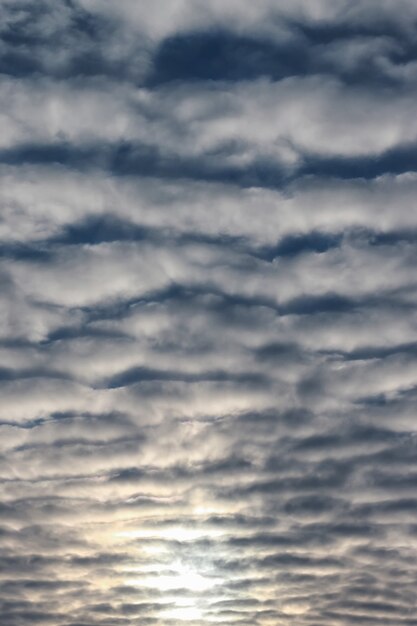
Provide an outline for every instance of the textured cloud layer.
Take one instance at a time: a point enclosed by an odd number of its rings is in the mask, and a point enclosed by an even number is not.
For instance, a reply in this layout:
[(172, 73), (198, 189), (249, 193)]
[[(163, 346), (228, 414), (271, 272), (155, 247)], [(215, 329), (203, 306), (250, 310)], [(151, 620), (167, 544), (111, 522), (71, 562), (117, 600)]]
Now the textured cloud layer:
[(417, 125), (415, 111), (417, 89), (416, 2), (409, 0), (192, 1), (148, 2), (144, 0), (6, 0), (1, 3), (0, 86), (0, 619), (2, 626), (272, 625), (281, 626), (417, 626), (417, 447), (416, 426), (417, 374), (416, 259)]

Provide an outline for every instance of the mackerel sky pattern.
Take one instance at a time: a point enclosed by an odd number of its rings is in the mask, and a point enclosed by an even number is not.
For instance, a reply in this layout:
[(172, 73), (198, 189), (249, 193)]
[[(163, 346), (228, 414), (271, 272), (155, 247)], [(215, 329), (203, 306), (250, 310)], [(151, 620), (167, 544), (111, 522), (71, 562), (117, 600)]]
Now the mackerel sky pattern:
[(0, 13), (0, 625), (11, 626), (417, 626), (417, 282), (417, 1), (407, 0), (1, 0)]

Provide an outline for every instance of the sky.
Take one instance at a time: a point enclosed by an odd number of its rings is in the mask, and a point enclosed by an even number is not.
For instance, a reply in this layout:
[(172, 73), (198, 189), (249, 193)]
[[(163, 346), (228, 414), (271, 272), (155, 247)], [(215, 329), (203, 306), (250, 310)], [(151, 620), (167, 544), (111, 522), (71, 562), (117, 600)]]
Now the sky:
[(0, 9), (0, 626), (417, 626), (417, 285), (416, 281), (417, 241), (417, 2), (413, 0), (1, 0)]

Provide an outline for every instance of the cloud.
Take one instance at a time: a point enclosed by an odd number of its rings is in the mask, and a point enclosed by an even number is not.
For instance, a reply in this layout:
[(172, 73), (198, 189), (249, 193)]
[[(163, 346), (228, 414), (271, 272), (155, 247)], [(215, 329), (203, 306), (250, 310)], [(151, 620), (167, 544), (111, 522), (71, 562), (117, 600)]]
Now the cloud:
[(5, 626), (92, 626), (182, 624), (416, 625), (416, 340), (416, 88), (415, 3), (410, 0), (320, 1), (171, 1), (163, 10), (144, 1), (86, 0), (32, 3), (22, 0), (1, 3), (0, 88), (0, 616)]

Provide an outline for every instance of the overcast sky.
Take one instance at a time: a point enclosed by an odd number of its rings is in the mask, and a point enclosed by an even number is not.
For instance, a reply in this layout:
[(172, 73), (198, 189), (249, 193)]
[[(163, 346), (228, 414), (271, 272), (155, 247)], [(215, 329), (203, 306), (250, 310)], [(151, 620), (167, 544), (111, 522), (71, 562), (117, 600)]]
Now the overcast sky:
[(417, 626), (417, 279), (417, 1), (411, 0), (1, 0), (0, 13), (0, 626)]

